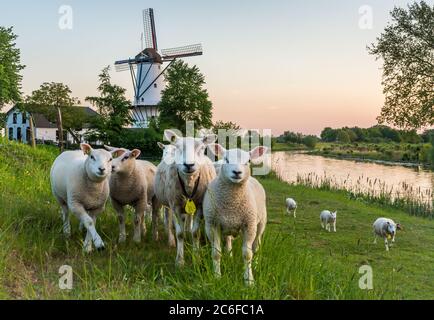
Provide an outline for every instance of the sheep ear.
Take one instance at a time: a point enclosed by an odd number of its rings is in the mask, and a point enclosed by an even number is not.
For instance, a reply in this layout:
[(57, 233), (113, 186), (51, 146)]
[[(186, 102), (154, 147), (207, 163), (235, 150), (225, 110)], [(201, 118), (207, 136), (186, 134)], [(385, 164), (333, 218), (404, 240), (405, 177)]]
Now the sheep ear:
[(164, 138), (168, 141), (172, 143), (177, 142), (175, 141), (181, 137), (179, 136), (178, 136), (176, 132), (172, 130), (166, 129), (164, 132)]
[(135, 158), (138, 158), (141, 153), (142, 152), (138, 149), (135, 149), (131, 151), (131, 155)]
[(110, 151), (113, 157), (117, 158), (123, 155), (126, 151), (123, 149), (115, 149), (111, 151)]
[(220, 144), (212, 143), (207, 146), (208, 148), (211, 152), (216, 158), (223, 157), (226, 151), (226, 149), (222, 146)]
[(107, 145), (104, 145), (104, 149), (111, 152), (116, 150), (119, 148), (115, 148)]
[(80, 146), (81, 150), (83, 151), (85, 155), (89, 155), (91, 153), (92, 149), (92, 148), (89, 144), (83, 143), (81, 143)]
[(267, 152), (268, 148), (264, 146), (259, 146), (250, 151), (250, 156), (251, 160), (256, 160), (260, 158)]
[(210, 134), (205, 136), (204, 136), (202, 140), (204, 144), (208, 145), (213, 143), (217, 140), (217, 136), (214, 134)]
[(160, 149), (164, 150), (165, 149), (165, 145), (163, 143), (159, 142), (157, 142), (158, 145)]

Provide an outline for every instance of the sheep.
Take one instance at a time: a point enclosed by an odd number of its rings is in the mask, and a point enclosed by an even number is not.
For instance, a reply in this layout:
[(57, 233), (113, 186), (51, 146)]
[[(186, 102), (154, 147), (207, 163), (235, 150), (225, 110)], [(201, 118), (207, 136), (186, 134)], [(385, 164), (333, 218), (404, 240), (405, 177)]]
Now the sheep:
[[(206, 145), (214, 142), (216, 137), (213, 133), (202, 138), (185, 137), (181, 137), (171, 130), (165, 130), (164, 135), (166, 140), (170, 141), (175, 148), (173, 160), (169, 163), (163, 159), (157, 168), (157, 173), (155, 179), (155, 194), (162, 205), (171, 208), (168, 211), (168, 225), (170, 226), (175, 215), (175, 224), (177, 244), (176, 266), (184, 266), (184, 233), (185, 223), (187, 223), (193, 239), (193, 247), (196, 252), (199, 247), (199, 228), (202, 215), (202, 202), (208, 183), (214, 179), (216, 175), (214, 167), (210, 159), (204, 155)], [(172, 228), (168, 228), (169, 234), (169, 246), (174, 244)]]
[(110, 196), (112, 204), (118, 216), (119, 224), (119, 243), (126, 242), (125, 219), (124, 206), (129, 205), (135, 208), (134, 231), (133, 242), (141, 243), (141, 234), (146, 232), (146, 225), (144, 219), (144, 213), (148, 207), (148, 203), (151, 203), (152, 211), (153, 240), (158, 240), (158, 235), (157, 222), (160, 206), (154, 194), (154, 180), (157, 167), (150, 162), (137, 159), (141, 152), (139, 149), (130, 150), (105, 146), (106, 149), (112, 152), (115, 157), (112, 164), (112, 174), (110, 178)]
[(333, 225), (333, 231), (336, 232), (336, 223), (337, 211), (333, 212), (327, 211), (329, 210), (323, 210), (320, 215), (321, 227), (331, 232), (331, 225)]
[(294, 218), (296, 218), (296, 214), (297, 204), (295, 200), (291, 198), (287, 198), (286, 201), (286, 209), (288, 214), (291, 214), (291, 210), (293, 213)]
[(92, 252), (92, 241), (97, 250), (104, 250), (104, 243), (95, 228), (97, 215), (104, 211), (106, 202), (109, 196), (109, 177), (111, 170), (112, 156), (108, 151), (100, 149), (92, 149), (90, 145), (83, 143), (80, 145), (81, 151), (66, 151), (59, 155), (55, 160), (50, 171), (50, 177), (52, 193), (62, 208), (63, 227), (63, 231), (66, 237), (70, 237), (71, 231), (69, 216), (69, 210), (78, 218), (87, 231), (83, 249), (86, 252)]
[(226, 238), (226, 249), (229, 253), (232, 249), (232, 238), (240, 233), (243, 233), (243, 256), (245, 267), (244, 280), (247, 285), (254, 283), (254, 279), (251, 266), (254, 253), (258, 250), (261, 243), (261, 238), (267, 222), (266, 195), (263, 187), (256, 179), (251, 176), (250, 161), (257, 161), (267, 151), (267, 147), (259, 146), (248, 152), (238, 149), (231, 149), (227, 150), (219, 144), (214, 144), (215, 151), (222, 156), (224, 160), (219, 175), (209, 185), (205, 194), (203, 207), (204, 211), (206, 234), (212, 246), (212, 255), (214, 270), (217, 277), (221, 276), (220, 264), (221, 254), (221, 235)]
[(389, 251), (389, 245), (388, 240), (392, 239), (391, 240), (391, 242), (390, 247), (395, 242), (395, 238), (397, 230), (401, 230), (402, 226), (398, 223), (396, 224), (392, 219), (384, 218), (379, 218), (373, 223), (374, 239), (374, 244), (378, 243), (377, 242), (377, 236), (383, 237), (385, 243), (386, 251)]

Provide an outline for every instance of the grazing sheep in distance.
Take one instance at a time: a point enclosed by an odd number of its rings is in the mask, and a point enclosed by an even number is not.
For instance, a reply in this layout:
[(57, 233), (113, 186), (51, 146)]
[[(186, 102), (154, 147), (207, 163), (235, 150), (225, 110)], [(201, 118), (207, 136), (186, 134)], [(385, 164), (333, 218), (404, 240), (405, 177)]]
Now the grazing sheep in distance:
[(267, 221), (266, 200), (265, 190), (259, 182), (251, 176), (250, 161), (256, 161), (266, 153), (267, 148), (262, 146), (257, 147), (249, 152), (238, 149), (225, 150), (220, 144), (212, 144), (215, 152), (224, 158), (218, 177), (210, 183), (204, 198), (204, 212), (206, 232), (208, 238), (212, 245), (212, 255), (214, 270), (217, 276), (221, 275), (220, 265), (221, 253), (221, 236), (226, 237), (226, 249), (230, 252), (232, 248), (232, 237), (241, 233), (243, 237), (243, 255), (245, 266), (244, 281), (251, 285), (254, 281), (251, 265), (254, 253), (258, 250)]
[(286, 201), (286, 209), (288, 214), (290, 214), (292, 210), (294, 218), (296, 218), (296, 214), (297, 204), (295, 200), (291, 198), (287, 198)]
[(397, 230), (401, 230), (402, 228), (400, 224), (396, 224), (392, 219), (384, 218), (379, 218), (374, 222), (373, 226), (374, 234), (374, 244), (378, 243), (377, 242), (377, 236), (384, 238), (385, 245), (386, 249), (386, 251), (389, 251), (389, 245), (388, 240), (392, 239), (391, 240), (392, 244), (391, 242), (390, 246), (395, 242), (395, 238)]
[(321, 212), (320, 216), (321, 226), (330, 232), (331, 232), (331, 225), (333, 225), (333, 231), (336, 232), (336, 223), (337, 211), (333, 212), (327, 211), (329, 210), (325, 210)]
[(134, 230), (133, 241), (137, 243), (141, 242), (141, 234), (146, 232), (146, 227), (144, 219), (144, 214), (148, 207), (148, 203), (151, 203), (152, 211), (153, 239), (157, 241), (158, 237), (157, 222), (160, 206), (154, 194), (154, 180), (156, 172), (156, 166), (149, 162), (137, 159), (141, 152), (137, 148), (131, 151), (126, 149), (105, 146), (115, 157), (112, 164), (112, 174), (110, 178), (110, 195), (113, 206), (118, 215), (119, 223), (119, 243), (125, 242), (126, 238), (125, 223), (125, 217), (124, 206), (129, 205), (135, 209)]
[(104, 244), (95, 227), (97, 215), (104, 211), (106, 202), (109, 195), (109, 184), (108, 180), (111, 170), (112, 160), (112, 156), (108, 151), (101, 149), (92, 149), (90, 145), (84, 143), (80, 145), (82, 151), (65, 151), (56, 158), (51, 168), (50, 177), (52, 192), (62, 209), (63, 229), (65, 235), (70, 236), (71, 230), (69, 216), (69, 210), (79, 219), (81, 224), (86, 228), (87, 232), (84, 244), (84, 251), (88, 252), (92, 251), (92, 242), (98, 250), (104, 249)]
[[(175, 148), (173, 162), (169, 164), (163, 159), (157, 168), (157, 173), (155, 179), (155, 194), (162, 205), (171, 208), (167, 211), (168, 215), (168, 226), (175, 215), (175, 223), (177, 243), (177, 249), (176, 264), (181, 267), (184, 263), (184, 234), (185, 224), (187, 224), (188, 230), (192, 233), (194, 251), (199, 248), (199, 233), (200, 221), (203, 214), (202, 209), (202, 203), (204, 194), (208, 185), (216, 176), (214, 167), (210, 159), (204, 155), (206, 145), (215, 141), (216, 137), (213, 133), (202, 138), (185, 137), (181, 137), (171, 130), (165, 130), (164, 135), (166, 140), (170, 141)], [(169, 235), (169, 246), (171, 243), (173, 235), (171, 235), (172, 229), (168, 227)]]

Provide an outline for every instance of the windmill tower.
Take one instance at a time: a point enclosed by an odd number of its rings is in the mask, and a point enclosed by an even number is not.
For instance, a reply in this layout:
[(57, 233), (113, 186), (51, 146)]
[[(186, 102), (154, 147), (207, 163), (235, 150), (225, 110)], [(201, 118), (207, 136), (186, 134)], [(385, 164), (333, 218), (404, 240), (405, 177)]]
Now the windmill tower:
[[(134, 122), (133, 127), (140, 128), (146, 128), (149, 124), (149, 120), (158, 116), (158, 110), (157, 105), (161, 99), (161, 93), (165, 86), (164, 73), (171, 64), (178, 58), (202, 55), (202, 48), (201, 44), (197, 44), (161, 50), (160, 53), (158, 49), (153, 8), (143, 10), (143, 21), (144, 25), (143, 42), (146, 48), (133, 58), (125, 60), (116, 61), (115, 66), (117, 71), (130, 71), (131, 76), (134, 89), (134, 99), (131, 109)], [(166, 66), (162, 65), (167, 62)]]

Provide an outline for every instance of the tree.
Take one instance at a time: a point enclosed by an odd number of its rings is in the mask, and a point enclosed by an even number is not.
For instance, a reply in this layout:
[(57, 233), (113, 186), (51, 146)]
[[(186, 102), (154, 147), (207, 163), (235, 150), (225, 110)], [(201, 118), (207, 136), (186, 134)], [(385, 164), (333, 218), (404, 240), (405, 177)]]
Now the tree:
[(213, 126), (213, 130), (215, 134), (217, 134), (219, 129), (221, 129), (229, 131), (239, 132), (241, 129), (241, 127), (235, 123), (230, 121), (229, 122), (225, 122), (220, 120), (216, 122), (215, 122)]
[(339, 129), (337, 133), (336, 141), (343, 143), (347, 143), (351, 142), (350, 138), (347, 131), (343, 129)]
[(336, 141), (337, 135), (337, 130), (333, 129), (329, 127), (327, 127), (323, 129), (320, 136), (321, 136), (322, 141), (327, 142), (331, 142)]
[(19, 72), (26, 66), (20, 64), (20, 49), (16, 48), (15, 40), (18, 38), (13, 32), (13, 28), (0, 27), (0, 111), (5, 103), (20, 102), (21, 94), (21, 83), (22, 77)]
[(203, 88), (205, 82), (204, 77), (197, 66), (189, 67), (188, 64), (181, 60), (177, 60), (171, 65), (166, 74), (167, 86), (162, 93), (162, 98), (159, 104), (160, 113), (159, 122), (161, 128), (173, 127), (185, 131), (186, 121), (194, 121), (196, 129), (209, 128), (212, 126), (212, 103), (209, 99), (207, 90)]
[(100, 83), (98, 89), (100, 96), (98, 97), (86, 97), (86, 101), (91, 103), (98, 108), (100, 116), (95, 118), (93, 122), (94, 128), (89, 132), (87, 136), (89, 139), (94, 141), (98, 140), (107, 144), (118, 145), (123, 133), (124, 127), (132, 123), (132, 120), (130, 112), (130, 103), (125, 96), (126, 89), (111, 83), (111, 79), (109, 73), (110, 67), (108, 66), (102, 70), (99, 76)]
[(30, 121), (33, 123), (32, 113), (42, 113), (50, 122), (56, 122), (58, 130), (59, 147), (62, 152), (64, 147), (63, 134), (63, 127), (73, 136), (78, 144), (79, 140), (73, 130), (76, 127), (83, 123), (85, 115), (78, 109), (72, 106), (81, 102), (78, 99), (71, 96), (71, 91), (69, 87), (63, 83), (45, 82), (37, 90), (33, 91), (31, 95), (27, 97), (25, 103), (20, 105), (20, 109), (29, 113), (30, 115)]
[(431, 6), (424, 1), (408, 5), (408, 10), (395, 7), (391, 13), (392, 21), (378, 38), (376, 43), (367, 48), (369, 53), (383, 60), (383, 76), (382, 83), (385, 96), (385, 103), (377, 120), (381, 123), (389, 123), (407, 129), (416, 129), (426, 126), (434, 125), (434, 41), (434, 6)]

